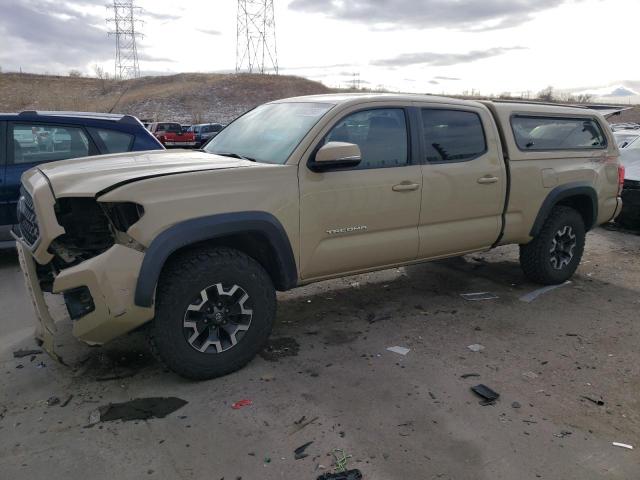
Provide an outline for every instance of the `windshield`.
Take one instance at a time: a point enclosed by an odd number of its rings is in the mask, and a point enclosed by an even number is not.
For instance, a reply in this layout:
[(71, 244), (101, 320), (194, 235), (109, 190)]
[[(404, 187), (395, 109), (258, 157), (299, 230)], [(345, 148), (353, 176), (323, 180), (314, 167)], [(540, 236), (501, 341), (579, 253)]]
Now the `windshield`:
[(183, 129), (181, 125), (176, 123), (160, 123), (157, 127), (158, 132), (159, 131), (163, 131), (175, 133), (181, 133)]
[(306, 134), (333, 105), (320, 103), (274, 103), (260, 106), (239, 118), (224, 129), (212, 140), (208, 143), (204, 150), (209, 153), (222, 154), (232, 154), (266, 163), (284, 164), (293, 151)]

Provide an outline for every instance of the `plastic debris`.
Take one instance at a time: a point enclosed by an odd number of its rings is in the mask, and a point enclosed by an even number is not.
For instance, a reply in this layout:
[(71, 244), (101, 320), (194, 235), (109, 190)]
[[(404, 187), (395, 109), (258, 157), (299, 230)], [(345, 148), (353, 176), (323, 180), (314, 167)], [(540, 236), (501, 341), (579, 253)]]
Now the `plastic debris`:
[(468, 301), (476, 301), (489, 300), (498, 299), (499, 297), (493, 293), (487, 292), (477, 292), (475, 293), (470, 293), (460, 294), (461, 297)]
[(302, 445), (294, 450), (294, 456), (295, 460), (299, 460), (308, 457), (308, 454), (305, 453), (305, 451), (313, 442), (313, 440)]
[(564, 438), (567, 436), (572, 435), (572, 433), (573, 432), (564, 430), (559, 433), (554, 434), (554, 437), (560, 438)]
[(552, 285), (540, 288), (524, 295), (519, 298), (523, 302), (529, 303), (533, 301), (541, 295), (553, 290), (567, 285), (571, 283), (571, 281), (566, 281), (565, 283), (557, 285)]
[(309, 425), (315, 422), (320, 418), (316, 416), (310, 420), (306, 421), (305, 422), (306, 416), (303, 416), (300, 420), (296, 421), (294, 421), (295, 429), (294, 427), (293, 431), (289, 434), (292, 435), (300, 431)]
[(480, 377), (480, 374), (476, 373), (467, 373), (461, 375), (460, 378), (464, 379), (476, 377)]
[(398, 346), (394, 346), (392, 347), (388, 347), (387, 350), (401, 355), (407, 355), (410, 351), (410, 349), (405, 347)]
[(605, 404), (606, 403), (602, 400), (597, 400), (587, 396), (581, 396), (581, 398), (593, 403), (599, 406), (604, 406)]
[(521, 375), (527, 378), (532, 379), (538, 378), (539, 375), (534, 372), (531, 371), (525, 372)]
[(39, 349), (33, 349), (29, 350), (21, 349), (13, 352), (13, 357), (16, 358), (22, 358), (28, 356), (36, 355), (44, 353), (43, 352), (43, 351)]
[[(181, 408), (189, 402), (182, 399), (174, 397), (149, 397), (147, 398), (140, 398), (121, 403), (115, 403), (100, 407), (97, 411), (98, 413), (98, 421), (102, 422), (118, 420), (126, 421), (141, 420), (145, 420), (153, 418), (163, 418)], [(98, 422), (92, 421), (95, 411), (90, 418), (90, 424)]]
[(46, 404), (48, 406), (54, 406), (60, 404), (61, 402), (60, 398), (56, 396), (52, 396), (47, 399)]
[(318, 477), (317, 480), (359, 480), (363, 479), (362, 474), (359, 470), (355, 469), (353, 470), (349, 470), (344, 472), (332, 473), (326, 473)]
[(471, 387), (472, 391), (484, 399), (480, 403), (482, 406), (493, 405), (500, 396), (500, 394), (494, 391), (485, 385), (481, 384)]
[(237, 410), (243, 408), (243, 407), (252, 405), (253, 402), (251, 400), (247, 399), (243, 399), (232, 404), (231, 408)]
[(479, 344), (473, 344), (466, 347), (473, 352), (478, 352), (485, 349), (485, 348), (483, 345)]
[(612, 445), (618, 447), (624, 448), (627, 449), (632, 450), (635, 448), (631, 445), (617, 442), (613, 442)]

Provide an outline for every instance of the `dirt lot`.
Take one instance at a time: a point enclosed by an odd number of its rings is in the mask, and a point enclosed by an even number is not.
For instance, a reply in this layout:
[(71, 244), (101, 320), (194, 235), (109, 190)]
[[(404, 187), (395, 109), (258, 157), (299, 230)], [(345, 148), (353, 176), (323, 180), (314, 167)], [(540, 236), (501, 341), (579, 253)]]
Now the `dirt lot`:
[[(600, 229), (590, 234), (583, 264), (573, 282), (526, 303), (518, 298), (538, 287), (524, 281), (513, 247), (451, 260), (317, 284), (282, 295), (272, 348), (239, 373), (208, 382), (192, 383), (163, 371), (151, 357), (140, 333), (102, 348), (81, 347), (68, 333), (68, 321), (62, 321), (58, 343), (68, 366), (59, 365), (44, 355), (14, 359), (11, 351), (34, 346), (28, 335), (34, 319), (23, 290), (14, 253), (0, 253), (0, 477), (10, 479), (131, 479), (150, 478), (191, 479), (314, 479), (331, 468), (331, 449), (339, 448), (350, 454), (349, 467), (361, 469), (365, 480), (410, 479), (632, 479), (640, 477), (640, 322), (640, 235)], [(144, 397), (173, 396), (189, 401), (184, 407), (162, 419), (92, 423), (92, 412), (102, 405)], [(482, 382), (502, 395), (495, 405), (483, 406), (469, 388)], [(461, 293), (492, 291), (499, 299), (471, 302), (460, 297)], [(306, 459), (294, 460), (293, 449), (311, 441)], [(410, 348), (406, 356), (385, 350), (391, 345)], [(233, 410), (232, 403), (249, 398), (253, 405)], [(612, 441), (635, 445), (634, 451), (612, 446)], [(485, 347), (476, 353), (467, 348), (474, 343)]]

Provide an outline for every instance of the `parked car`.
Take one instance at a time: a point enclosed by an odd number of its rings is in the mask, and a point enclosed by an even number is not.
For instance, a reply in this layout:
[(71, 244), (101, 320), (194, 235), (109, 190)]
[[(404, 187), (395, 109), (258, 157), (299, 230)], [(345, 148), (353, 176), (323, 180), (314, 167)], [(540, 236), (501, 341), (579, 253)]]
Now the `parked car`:
[(625, 227), (632, 228), (640, 228), (640, 129), (633, 129), (629, 130), (620, 130), (613, 132), (620, 150), (620, 159), (625, 168), (625, 179), (622, 193), (623, 205), (622, 211), (617, 220), (618, 223)]
[(195, 135), (191, 132), (184, 132), (181, 124), (173, 122), (155, 122), (150, 125), (149, 130), (165, 147), (184, 148), (192, 148), (196, 146)]
[(200, 124), (194, 125), (190, 127), (189, 131), (194, 133), (195, 135), (196, 146), (199, 147), (203, 146), (206, 142), (213, 138), (224, 128), (222, 124), (216, 123), (209, 123), (207, 124)]
[(162, 146), (143, 126), (135, 117), (111, 114), (70, 112), (44, 112), (27, 111), (16, 114), (0, 114), (0, 246), (7, 246), (15, 244), (9, 233), (12, 225), (16, 223), (16, 208), (19, 198), (20, 178), (22, 173), (35, 166), (48, 162), (73, 158), (113, 153), (148, 150), (163, 150)]
[(40, 319), (39, 335), (48, 351), (53, 352), (55, 326), (43, 300), (43, 291), (63, 295), (78, 339), (100, 345), (146, 324), (152, 350), (175, 372), (193, 379), (213, 378), (241, 368), (259, 352), (270, 334), (276, 312), (276, 292), (331, 278), (487, 250), (499, 245), (520, 244), (520, 263), (526, 277), (541, 284), (561, 284), (572, 276), (581, 262), (587, 230), (613, 219), (621, 208), (622, 169), (615, 140), (602, 115), (589, 109), (524, 103), (478, 102), (417, 95), (346, 95), (340, 94), (280, 100), (256, 108), (235, 120), (205, 146), (204, 151), (157, 152), (149, 162), (134, 154), (123, 154), (104, 161), (90, 159), (45, 165), (24, 174), (18, 252)]

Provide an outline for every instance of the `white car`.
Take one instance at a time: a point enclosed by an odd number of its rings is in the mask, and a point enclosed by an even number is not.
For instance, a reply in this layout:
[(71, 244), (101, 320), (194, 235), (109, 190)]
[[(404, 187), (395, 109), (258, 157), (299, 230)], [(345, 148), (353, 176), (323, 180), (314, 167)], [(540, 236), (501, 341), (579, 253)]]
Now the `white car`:
[(615, 130), (614, 135), (621, 153), (620, 159), (625, 168), (625, 178), (622, 196), (624, 205), (621, 213), (617, 220), (622, 226), (640, 228), (640, 130), (638, 129)]

